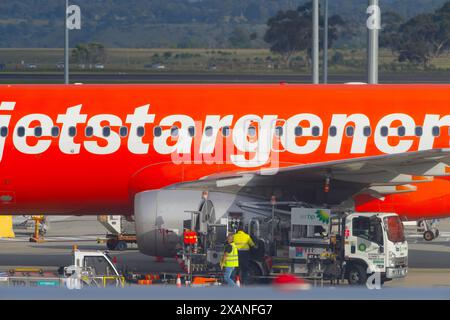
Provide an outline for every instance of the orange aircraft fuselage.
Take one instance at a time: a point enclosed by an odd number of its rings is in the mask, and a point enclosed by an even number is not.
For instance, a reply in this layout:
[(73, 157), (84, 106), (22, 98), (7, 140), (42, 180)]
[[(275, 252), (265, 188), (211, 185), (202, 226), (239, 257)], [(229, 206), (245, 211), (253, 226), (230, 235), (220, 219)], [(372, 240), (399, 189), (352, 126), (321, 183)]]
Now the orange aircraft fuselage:
[[(29, 85), (1, 85), (0, 93), (0, 214), (16, 215), (29, 214), (85, 215), (112, 214), (133, 215), (133, 196), (141, 191), (158, 189), (182, 182), (193, 181), (212, 174), (240, 170), (244, 171), (271, 166), (285, 166), (323, 162), (437, 148), (449, 148), (450, 102), (450, 85), (385, 85), (373, 86), (331, 85), (323, 86), (301, 85)], [(356, 210), (394, 212), (409, 220), (450, 216), (450, 180), (446, 177), (436, 177), (433, 182), (417, 184), (418, 190), (412, 193), (389, 195), (382, 199), (363, 196), (356, 198)], [(262, 151), (264, 143), (271, 152)], [(270, 132), (267, 139), (262, 138), (265, 132)]]

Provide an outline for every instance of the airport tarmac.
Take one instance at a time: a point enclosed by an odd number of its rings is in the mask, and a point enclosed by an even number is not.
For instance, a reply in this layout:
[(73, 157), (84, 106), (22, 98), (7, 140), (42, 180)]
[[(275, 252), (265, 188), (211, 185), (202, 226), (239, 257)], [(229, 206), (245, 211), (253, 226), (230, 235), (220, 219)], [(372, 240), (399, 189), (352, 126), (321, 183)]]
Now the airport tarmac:
[[(107, 72), (79, 73), (75, 72), (70, 75), (71, 83), (88, 83), (92, 84), (113, 83), (121, 84), (126, 83), (170, 83), (174, 84), (185, 83), (276, 83), (284, 82), (287, 83), (306, 84), (311, 83), (311, 75), (294, 73), (282, 74), (271, 73), (261, 74), (244, 74), (222, 73), (208, 72), (210, 73), (174, 73), (170, 72), (158, 73), (143, 73)], [(442, 83), (446, 84), (450, 82), (450, 76), (448, 72), (426, 72), (404, 73), (399, 72), (393, 73), (380, 72), (380, 76), (379, 83), (384, 84), (413, 83), (429, 84), (432, 83)], [(34, 72), (32, 73), (0, 73), (0, 83), (14, 84), (15, 83), (62, 83), (64, 78), (62, 73), (44, 73)], [(365, 73), (355, 73), (353, 74), (330, 74), (328, 83), (333, 84), (339, 84), (350, 82), (367, 82), (367, 77)]]
[[(10, 269), (13, 266), (28, 266), (51, 267), (65, 266), (73, 264), (71, 253), (73, 246), (77, 245), (78, 249), (85, 250), (106, 250), (106, 245), (97, 243), (97, 239), (101, 238), (105, 238), (106, 230), (97, 220), (96, 216), (86, 216), (82, 217), (47, 217), (49, 224), (49, 228), (45, 237), (45, 243), (33, 243), (29, 242), (31, 229), (27, 230), (15, 227), (16, 238), (10, 239), (0, 239), (0, 270)], [(119, 270), (126, 265), (129, 271), (142, 272), (148, 273), (165, 271), (166, 272), (180, 272), (181, 270), (174, 259), (166, 259), (164, 263), (156, 262), (155, 258), (144, 255), (139, 252), (136, 245), (131, 245), (129, 249), (121, 252), (117, 251), (112, 251), (111, 256), (116, 257)], [(14, 221), (21, 220), (18, 216)]]
[[(71, 250), (74, 244), (80, 249), (91, 250), (105, 250), (105, 244), (97, 244), (97, 239), (105, 237), (105, 230), (96, 219), (96, 217), (49, 217), (50, 227), (43, 243), (29, 243), (30, 230), (15, 228), (16, 238), (12, 239), (0, 239), (0, 270), (7, 270), (14, 266), (27, 266), (56, 267), (72, 264), (71, 257)], [(445, 287), (450, 288), (450, 219), (441, 220), (439, 227), (442, 236), (432, 242), (425, 242), (420, 235), (408, 237), (409, 249), (409, 275), (404, 279), (396, 280), (386, 283), (386, 287)], [(129, 271), (150, 273), (155, 272), (180, 272), (181, 270), (174, 259), (167, 259), (163, 262), (157, 262), (155, 258), (142, 255), (135, 246), (123, 252), (111, 252), (111, 255), (117, 257), (117, 263), (120, 269), (126, 265)], [(15, 222), (19, 222), (20, 218), (15, 218)]]

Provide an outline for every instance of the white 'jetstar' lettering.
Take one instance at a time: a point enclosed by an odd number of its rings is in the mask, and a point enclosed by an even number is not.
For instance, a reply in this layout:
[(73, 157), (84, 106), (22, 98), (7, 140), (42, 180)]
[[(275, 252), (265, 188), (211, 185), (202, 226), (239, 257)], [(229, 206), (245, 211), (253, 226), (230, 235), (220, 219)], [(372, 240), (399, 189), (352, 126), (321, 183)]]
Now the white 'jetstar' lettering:
[(74, 137), (69, 136), (69, 130), (71, 127), (75, 127), (79, 124), (85, 123), (87, 119), (87, 114), (80, 114), (82, 105), (78, 105), (67, 109), (66, 114), (62, 115), (58, 115), (57, 119), (57, 123), (62, 124), (61, 135), (59, 141), (59, 146), (61, 151), (66, 154), (80, 154), (80, 144), (76, 144), (74, 141)]
[[(205, 120), (204, 131), (203, 136), (201, 140), (200, 153), (203, 154), (212, 154), (214, 151), (218, 134), (222, 128), (231, 126), (233, 119), (233, 115), (228, 115), (222, 118), (217, 115), (208, 115)], [(207, 128), (210, 128), (211, 132), (212, 130), (211, 135), (208, 135), (206, 131)]]
[[(400, 140), (396, 146), (391, 146), (389, 142), (389, 137), (393, 137), (398, 136), (398, 127), (392, 129), (392, 122), (400, 122), (401, 126), (405, 127), (405, 136), (411, 137), (414, 136), (414, 132), (415, 124), (414, 120), (411, 116), (404, 114), (398, 114), (391, 114), (384, 117), (380, 120), (377, 126), (375, 133), (375, 143), (378, 149), (382, 152), (388, 154), (393, 154), (406, 152), (410, 150), (412, 146), (413, 142), (411, 139), (405, 140)], [(388, 135), (383, 137), (382, 132), (382, 128), (387, 126), (388, 130)]]
[[(11, 118), (11, 116), (9, 115), (4, 115), (0, 114), (0, 131), (3, 127), (5, 129), (3, 129), (5, 133), (9, 130), (9, 126)], [(1, 102), (0, 105), (0, 111), (13, 111), (15, 107), (16, 103), (14, 102)], [(0, 161), (2, 160), (3, 156), (4, 149), (5, 147), (6, 135), (4, 136), (0, 135)]]
[[(285, 123), (287, 139), (285, 139), (286, 143), (286, 148), (288, 152), (295, 154), (309, 154), (315, 152), (319, 147), (322, 141), (316, 139), (322, 137), (323, 131), (323, 123), (320, 117), (316, 116), (318, 115), (304, 113), (306, 114), (301, 114), (295, 115), (288, 119), (286, 125)], [(302, 126), (302, 137), (313, 137), (313, 128), (316, 127), (319, 129), (319, 133), (318, 137), (314, 140), (308, 140), (302, 147), (297, 144), (295, 132), (297, 127), (303, 123), (308, 121), (308, 126)]]
[(51, 144), (51, 140), (49, 139), (44, 140), (40, 137), (35, 145), (29, 145), (26, 138), (34, 136), (34, 127), (30, 127), (31, 123), (38, 121), (39, 125), (42, 129), (42, 137), (50, 136), (53, 123), (52, 119), (48, 116), (43, 114), (31, 114), (22, 118), (17, 122), (16, 127), (17, 128), (23, 127), (25, 132), (25, 136), (19, 136), (16, 129), (13, 136), (13, 142), (16, 149), (25, 154), (39, 154), (43, 153), (48, 150)]
[[(190, 163), (221, 164), (229, 161), (237, 167), (248, 168), (260, 167), (274, 161), (271, 156), (284, 152), (299, 155), (306, 155), (318, 152), (325, 154), (337, 154), (348, 151), (342, 151), (343, 141), (351, 141), (351, 154), (366, 154), (369, 142), (371, 149), (376, 148), (382, 153), (389, 154), (409, 152), (414, 147), (417, 151), (435, 148), (438, 140), (440, 148), (448, 148), (448, 145), (442, 146), (442, 139), (435, 139), (443, 132), (442, 128), (450, 128), (450, 115), (424, 114), (422, 135), (416, 136), (416, 119), (408, 114), (402, 113), (387, 114), (376, 123), (365, 114), (332, 114), (330, 122), (325, 124), (319, 115), (308, 113), (295, 114), (286, 120), (278, 118), (278, 115), (265, 115), (245, 114), (235, 120), (233, 115), (207, 115), (202, 119), (194, 119), (188, 115), (177, 114), (165, 116), (160, 122), (147, 129), (155, 120), (157, 114), (149, 114), (150, 103), (135, 109), (133, 114), (126, 114), (127, 134), (120, 136), (117, 129), (123, 125), (122, 117), (112, 114), (98, 114), (90, 117), (86, 114), (82, 114), (82, 105), (67, 108), (66, 113), (56, 115), (56, 123), (61, 124), (60, 134), (58, 144), (60, 151), (65, 154), (79, 154), (82, 143), (86, 152), (98, 155), (106, 155), (115, 153), (124, 145), (133, 154), (150, 154), (171, 155), (173, 163)], [(54, 123), (51, 116), (44, 114), (28, 114), (14, 122), (14, 128), (9, 128), (14, 119), (11, 113), (15, 110), (16, 102), (0, 102), (0, 162), (3, 158), (7, 142), (12, 142), (15, 149), (24, 154), (42, 154), (52, 147), (51, 141), (58, 139), (57, 135), (50, 137)], [(76, 132), (73, 128), (85, 123), (93, 128), (95, 140)], [(352, 134), (345, 138), (346, 129), (350, 126), (354, 127)], [(219, 135), (223, 127), (232, 135)], [(43, 130), (36, 136), (35, 129), (38, 125)], [(110, 127), (109, 134), (104, 134), (103, 128)], [(198, 129), (199, 134), (193, 134), (192, 128)], [(153, 130), (158, 126), (161, 130)]]
[(135, 109), (134, 115), (128, 115), (126, 119), (126, 123), (131, 124), (130, 132), (128, 142), (128, 150), (134, 154), (147, 154), (149, 149), (149, 144), (145, 144), (143, 141), (143, 137), (138, 137), (138, 128), (143, 127), (154, 122), (155, 116), (154, 114), (148, 114), (149, 109), (150, 105), (149, 104)]
[(332, 136), (330, 135), (327, 142), (326, 153), (333, 154), (339, 154), (341, 151), (342, 142), (344, 135), (345, 128), (350, 124), (354, 122), (355, 130), (352, 143), (351, 152), (353, 154), (361, 154), (365, 153), (368, 138), (364, 134), (364, 127), (370, 127), (370, 122), (369, 118), (365, 115), (361, 114), (355, 114), (348, 116), (344, 114), (335, 114), (332, 118), (330, 127), (336, 128), (336, 135)]
[[(154, 136), (154, 147), (156, 151), (161, 154), (170, 154), (172, 153), (187, 154), (191, 153), (192, 139), (188, 132), (188, 128), (195, 126), (195, 122), (191, 117), (184, 115), (174, 115), (163, 118), (161, 121), (160, 124), (161, 127), (169, 127), (169, 129), (163, 129), (160, 136)], [(181, 126), (177, 126), (176, 131), (176, 136), (172, 136), (172, 130), (176, 124), (181, 124)], [(173, 142), (176, 142), (172, 146), (167, 143), (169, 139)]]
[(450, 115), (447, 115), (441, 118), (441, 115), (426, 115), (425, 118), (423, 128), (423, 134), (420, 140), (419, 146), (419, 150), (425, 150), (432, 149), (434, 145), (435, 139), (436, 138), (433, 134), (433, 127), (450, 127)]
[[(272, 144), (272, 140), (269, 134), (273, 132), (272, 125), (277, 118), (277, 115), (267, 115), (262, 118), (256, 115), (247, 115), (238, 119), (233, 129), (233, 133), (232, 135), (234, 144), (239, 151), (246, 153), (255, 153), (251, 159), (247, 159), (244, 154), (231, 155), (230, 158), (232, 162), (237, 166), (245, 168), (258, 167), (266, 164), (269, 160)], [(257, 134), (258, 138), (256, 139), (249, 138), (249, 133), (250, 127), (255, 126), (257, 123), (259, 131)]]
[(88, 120), (88, 126), (93, 126), (93, 135), (101, 138), (107, 141), (106, 146), (100, 146), (97, 141), (88, 141), (84, 142), (84, 147), (91, 153), (100, 155), (105, 154), (110, 154), (114, 153), (119, 150), (121, 143), (121, 139), (118, 133), (111, 129), (110, 135), (106, 138), (103, 134), (103, 130), (104, 126), (101, 125), (106, 122), (113, 127), (118, 127), (122, 125), (122, 120), (118, 117), (114, 115), (98, 115), (93, 117)]

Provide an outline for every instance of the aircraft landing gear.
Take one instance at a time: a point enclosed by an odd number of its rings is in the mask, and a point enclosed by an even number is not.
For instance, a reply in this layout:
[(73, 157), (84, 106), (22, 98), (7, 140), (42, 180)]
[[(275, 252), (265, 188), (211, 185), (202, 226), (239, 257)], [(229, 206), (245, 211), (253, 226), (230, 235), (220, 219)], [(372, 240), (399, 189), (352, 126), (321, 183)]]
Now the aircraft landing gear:
[(423, 230), (423, 236), (424, 240), (429, 241), (431, 241), (435, 239), (439, 236), (439, 231), (437, 228), (437, 221), (435, 220), (422, 220), (418, 222), (418, 227), (422, 232)]
[(435, 237), (434, 233), (431, 231), (425, 231), (423, 235), (424, 240), (428, 241), (432, 241)]

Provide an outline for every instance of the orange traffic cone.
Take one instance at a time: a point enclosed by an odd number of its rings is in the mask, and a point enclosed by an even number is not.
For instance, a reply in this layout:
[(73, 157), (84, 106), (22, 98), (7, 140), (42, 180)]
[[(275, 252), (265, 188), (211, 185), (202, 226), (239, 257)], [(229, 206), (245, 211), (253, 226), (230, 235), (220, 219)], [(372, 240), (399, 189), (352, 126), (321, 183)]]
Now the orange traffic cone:
[(240, 278), (240, 276), (236, 276), (236, 283), (237, 287), (241, 287)]
[(180, 288), (182, 284), (181, 283), (180, 273), (179, 275), (178, 273), (176, 283), (177, 288)]

